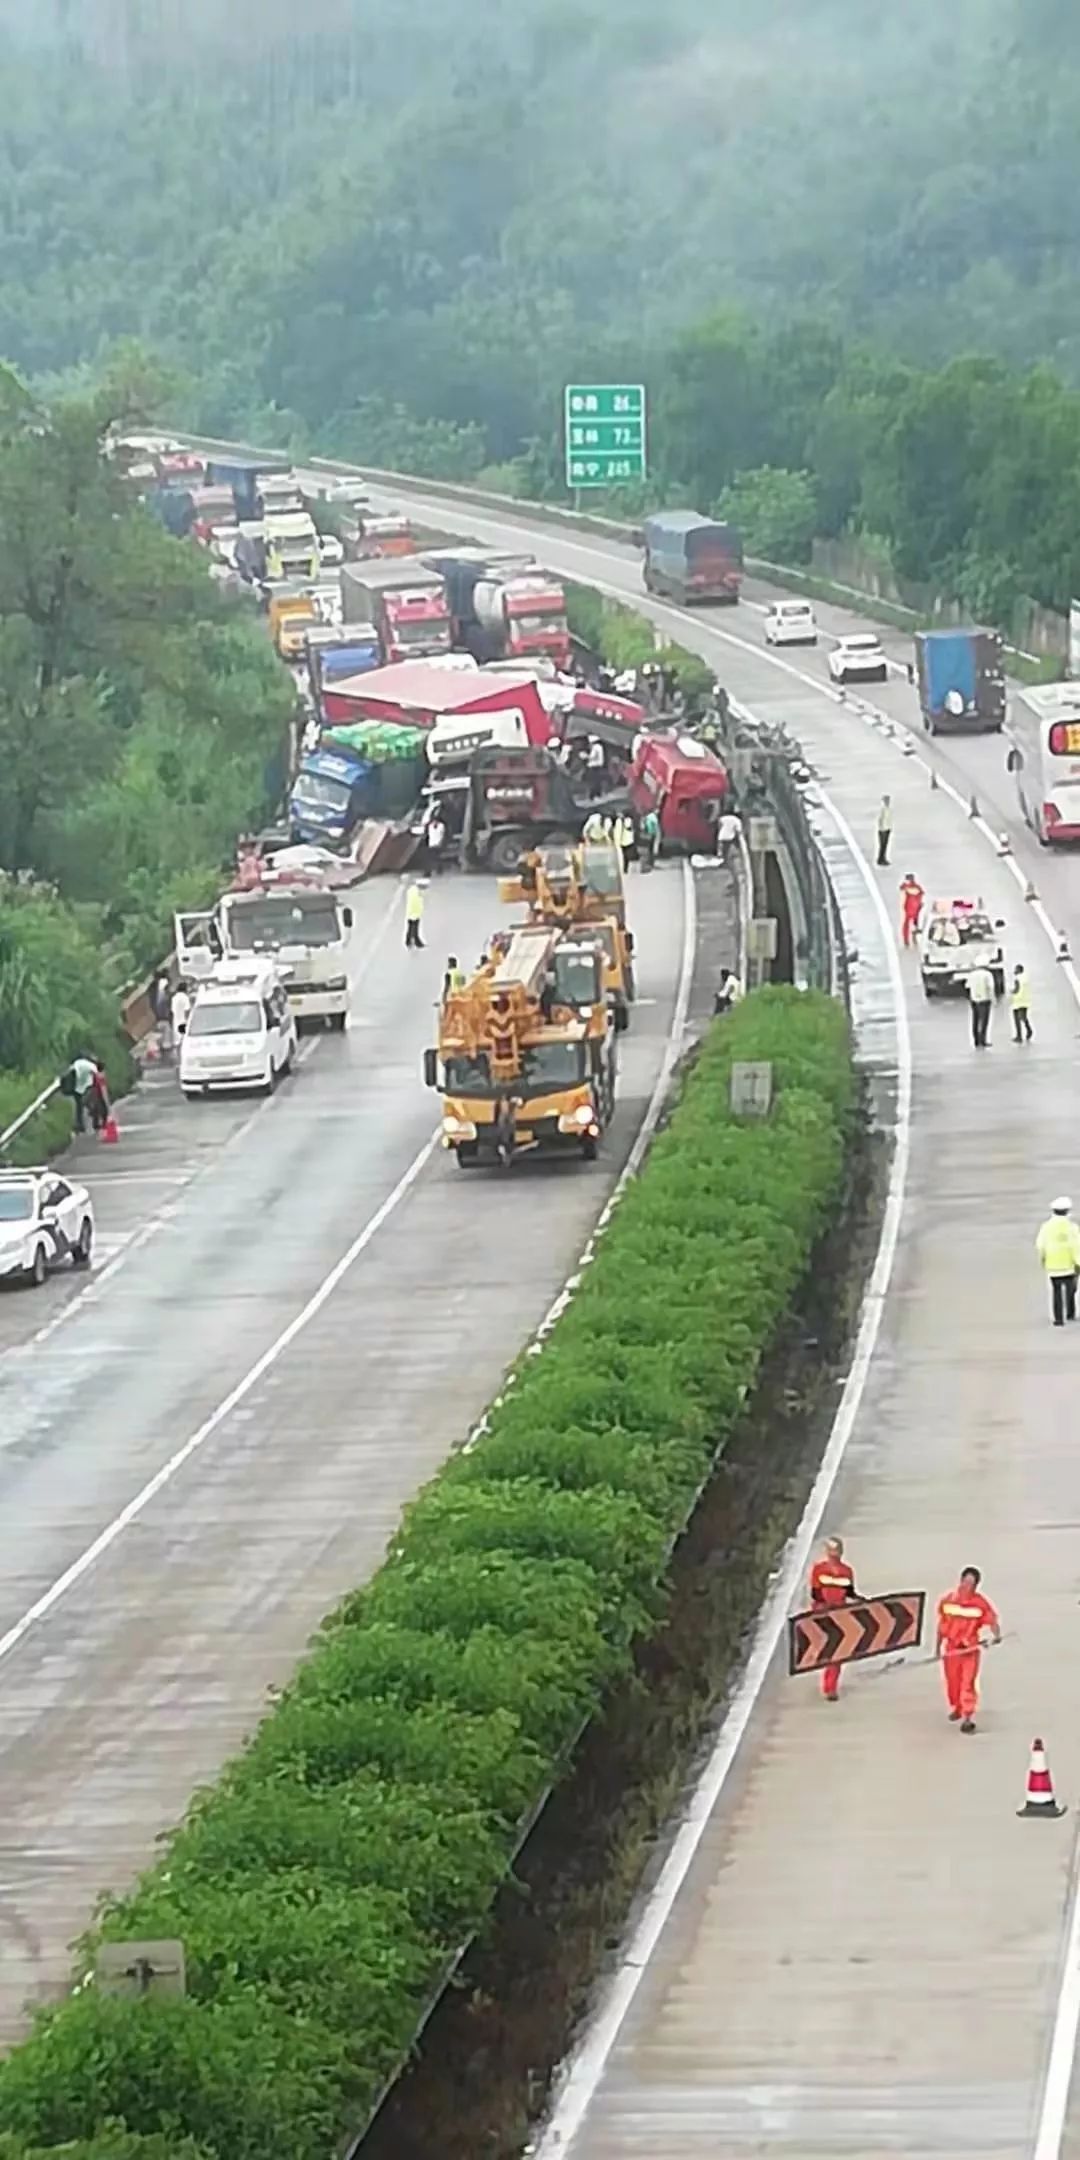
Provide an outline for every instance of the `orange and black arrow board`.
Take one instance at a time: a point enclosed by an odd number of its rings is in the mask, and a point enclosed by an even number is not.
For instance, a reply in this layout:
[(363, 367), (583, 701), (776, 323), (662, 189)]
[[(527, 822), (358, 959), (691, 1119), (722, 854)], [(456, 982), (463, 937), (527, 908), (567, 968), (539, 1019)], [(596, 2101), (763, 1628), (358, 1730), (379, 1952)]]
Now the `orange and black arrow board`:
[(888, 1594), (838, 1607), (817, 1607), (792, 1617), (789, 1622), (789, 1676), (814, 1673), (826, 1666), (862, 1661), (916, 1647), (921, 1643), (926, 1595), (924, 1591)]

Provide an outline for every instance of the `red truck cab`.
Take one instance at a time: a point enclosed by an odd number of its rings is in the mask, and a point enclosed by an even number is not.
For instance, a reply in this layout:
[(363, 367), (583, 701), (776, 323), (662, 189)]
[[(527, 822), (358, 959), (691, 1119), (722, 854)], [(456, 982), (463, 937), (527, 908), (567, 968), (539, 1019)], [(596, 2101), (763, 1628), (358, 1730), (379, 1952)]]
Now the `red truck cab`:
[(632, 765), (630, 789), (633, 808), (638, 817), (653, 809), (659, 818), (662, 840), (670, 846), (680, 846), (692, 852), (713, 852), (719, 818), (726, 806), (731, 787), (727, 770), (711, 749), (687, 735), (667, 730), (640, 738)]

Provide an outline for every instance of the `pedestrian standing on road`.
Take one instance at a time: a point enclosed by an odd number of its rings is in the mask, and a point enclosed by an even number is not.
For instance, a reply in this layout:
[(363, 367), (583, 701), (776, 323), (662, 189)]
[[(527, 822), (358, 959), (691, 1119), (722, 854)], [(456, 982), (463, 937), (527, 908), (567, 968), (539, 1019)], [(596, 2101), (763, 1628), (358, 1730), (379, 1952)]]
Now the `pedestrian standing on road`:
[(167, 974), (160, 970), (153, 979), (149, 999), (160, 1053), (163, 1058), (168, 1056), (171, 1046), (171, 988)]
[(976, 1731), (975, 1716), (978, 1705), (978, 1683), (984, 1629), (989, 1629), (994, 1643), (1001, 1643), (1001, 1629), (997, 1611), (979, 1589), (980, 1569), (970, 1566), (962, 1572), (958, 1585), (940, 1599), (937, 1610), (937, 1655), (942, 1665), (949, 1720), (960, 1723), (962, 1732), (970, 1734)]
[(175, 1049), (179, 1052), (186, 1032), (190, 1015), (192, 1001), (185, 985), (182, 981), (173, 992), (170, 1011), (173, 1038)]
[(903, 946), (909, 947), (918, 930), (925, 895), (924, 890), (915, 875), (909, 871), (901, 884), (900, 889), (902, 911), (901, 922), (901, 934)]
[(92, 1116), (92, 1097), (96, 1085), (97, 1069), (96, 1062), (84, 1053), (74, 1058), (61, 1082), (62, 1092), (70, 1094), (73, 1106), (75, 1133), (84, 1133), (87, 1128), (88, 1110)]
[(452, 995), (464, 989), (466, 980), (465, 973), (460, 967), (456, 956), (450, 955), (447, 960), (442, 989), (442, 1002), (444, 1006)]
[(605, 785), (606, 760), (604, 746), (598, 737), (590, 738), (586, 759), (586, 766), (590, 795), (596, 797), (603, 794)]
[(1015, 1043), (1030, 1042), (1033, 1038), (1030, 1016), (1031, 997), (1030, 986), (1024, 967), (1018, 962), (1015, 966), (1010, 996), (1010, 1001), (1013, 1018), (1014, 1037)]
[(430, 819), (427, 830), (427, 845), (429, 865), (434, 874), (439, 874), (444, 864), (447, 834), (447, 828), (441, 816), (436, 812)]
[(107, 1077), (100, 1059), (94, 1058), (94, 1080), (89, 1093), (88, 1105), (92, 1127), (95, 1132), (101, 1132), (108, 1121), (111, 1111)]
[(650, 808), (642, 816), (640, 828), (643, 855), (642, 866), (643, 872), (650, 872), (654, 869), (660, 847), (660, 828), (659, 819), (655, 810)]
[(887, 867), (893, 827), (893, 818), (890, 795), (884, 794), (881, 800), (876, 821), (877, 855), (876, 860), (879, 867)]
[(1077, 1274), (1080, 1267), (1080, 1227), (1071, 1218), (1071, 1199), (1063, 1195), (1052, 1203), (1051, 1213), (1037, 1233), (1036, 1249), (1050, 1283), (1053, 1326), (1063, 1326), (1066, 1320), (1075, 1321), (1077, 1312)]
[(968, 994), (970, 1003), (973, 1045), (977, 1048), (989, 1046), (989, 1027), (994, 991), (994, 980), (990, 969), (984, 966), (975, 966), (968, 976)]
[(424, 896), (419, 882), (411, 881), (407, 888), (405, 896), (405, 949), (423, 949), (421, 927), (424, 909)]
[[(852, 1566), (844, 1559), (843, 1539), (832, 1537), (826, 1540), (822, 1554), (812, 1566), (809, 1581), (810, 1604), (816, 1609), (825, 1609), (850, 1603), (858, 1598)], [(827, 1665), (821, 1673), (821, 1693), (826, 1701), (835, 1702), (838, 1698), (842, 1668), (837, 1665)]]
[(717, 824), (716, 851), (721, 863), (726, 866), (732, 851), (736, 846), (741, 832), (741, 819), (732, 809), (728, 808), (721, 813)]
[(634, 842), (634, 827), (632, 819), (626, 813), (621, 813), (614, 819), (613, 832), (614, 841), (619, 850), (623, 875), (628, 874)]

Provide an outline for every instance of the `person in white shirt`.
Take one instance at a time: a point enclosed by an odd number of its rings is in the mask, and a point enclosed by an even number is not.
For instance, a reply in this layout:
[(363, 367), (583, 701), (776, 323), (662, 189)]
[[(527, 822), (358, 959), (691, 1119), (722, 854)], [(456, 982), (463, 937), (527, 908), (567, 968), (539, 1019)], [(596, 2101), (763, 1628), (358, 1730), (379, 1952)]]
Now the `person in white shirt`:
[(738, 977), (729, 970), (725, 974), (715, 995), (714, 1002), (714, 1013), (718, 1015), (728, 1013), (743, 996), (743, 987)]
[(984, 966), (978, 966), (971, 970), (968, 979), (968, 991), (971, 1013), (973, 1046), (977, 1047), (989, 1047), (989, 1027), (994, 991), (994, 980), (990, 969)]
[(176, 1049), (179, 1050), (186, 1032), (191, 1010), (192, 1000), (184, 984), (180, 983), (173, 992), (170, 1010), (173, 1038)]
[(737, 842), (741, 831), (741, 821), (737, 814), (726, 809), (721, 815), (718, 822), (716, 844), (717, 853), (722, 863), (727, 864), (730, 851)]

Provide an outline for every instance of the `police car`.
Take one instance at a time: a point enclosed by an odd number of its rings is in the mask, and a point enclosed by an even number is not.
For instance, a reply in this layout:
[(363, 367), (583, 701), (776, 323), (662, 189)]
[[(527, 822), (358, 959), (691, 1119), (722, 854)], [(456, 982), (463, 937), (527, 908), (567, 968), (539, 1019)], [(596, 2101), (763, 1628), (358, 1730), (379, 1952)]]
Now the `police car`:
[(992, 973), (995, 997), (1003, 996), (1006, 986), (1006, 965), (1002, 939), (1004, 921), (991, 919), (981, 899), (936, 899), (925, 918), (919, 941), (921, 979), (926, 997), (956, 993), (967, 994), (969, 974), (977, 967), (985, 967)]
[(64, 1264), (86, 1268), (91, 1264), (94, 1234), (93, 1204), (85, 1186), (50, 1169), (41, 1167), (21, 1170), (0, 1169), (0, 1281), (23, 1281), (40, 1288), (49, 1272)]

